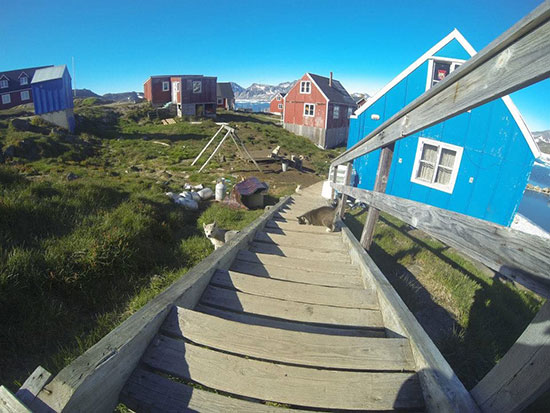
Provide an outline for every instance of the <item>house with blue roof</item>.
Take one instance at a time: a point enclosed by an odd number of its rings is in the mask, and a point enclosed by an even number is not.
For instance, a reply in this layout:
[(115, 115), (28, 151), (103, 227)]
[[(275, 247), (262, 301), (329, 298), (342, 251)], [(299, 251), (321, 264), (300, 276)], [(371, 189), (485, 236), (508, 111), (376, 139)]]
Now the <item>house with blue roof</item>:
[(66, 65), (60, 65), (41, 68), (35, 71), (31, 82), (32, 94), (34, 102), (35, 113), (50, 122), (67, 129), (72, 132), (74, 130), (75, 124), (73, 109), (73, 102), (71, 78)]
[[(540, 152), (527, 126), (509, 96), (505, 96), (395, 142), (391, 168), (386, 189), (387, 194), (428, 204), (506, 226), (510, 226), (523, 195), (535, 159), (540, 156)], [(403, 108), (446, 77), (476, 53), (459, 31), (455, 29), (425, 53), (373, 96), (351, 116), (347, 146), (350, 148)], [(373, 190), (380, 156), (379, 149), (356, 159), (353, 163), (354, 177), (351, 183), (363, 189)]]

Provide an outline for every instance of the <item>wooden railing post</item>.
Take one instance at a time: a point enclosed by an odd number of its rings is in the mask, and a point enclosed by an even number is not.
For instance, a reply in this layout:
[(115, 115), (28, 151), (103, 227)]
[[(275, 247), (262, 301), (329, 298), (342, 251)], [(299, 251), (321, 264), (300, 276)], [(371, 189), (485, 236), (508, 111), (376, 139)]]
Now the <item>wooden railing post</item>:
[[(347, 195), (346, 195), (342, 193), (341, 196), (341, 200), (339, 208), (337, 212), (338, 216), (341, 220), (345, 210), (345, 206), (347, 198)], [(350, 184), (352, 169), (353, 167), (351, 162), (346, 164), (347, 169), (344, 181), (344, 185), (348, 186)]]
[(472, 390), (471, 394), (484, 412), (512, 412), (521, 411), (526, 408), (546, 391), (550, 388), (550, 374), (549, 370), (550, 350), (550, 301), (546, 301), (533, 320), (516, 342), (498, 363)]
[[(385, 192), (392, 160), (394, 148), (394, 143), (391, 144), (382, 148), (375, 182), (373, 191), (377, 192)], [(379, 210), (370, 205), (369, 206), (368, 213), (361, 237), (360, 244), (367, 250), (369, 250), (372, 242), (375, 227), (379, 214)]]
[[(330, 181), (333, 183), (336, 183), (337, 174), (337, 170), (338, 166), (336, 164), (332, 169), (332, 173), (330, 177)], [(331, 188), (331, 200), (334, 200), (335, 198), (335, 192), (334, 188)]]

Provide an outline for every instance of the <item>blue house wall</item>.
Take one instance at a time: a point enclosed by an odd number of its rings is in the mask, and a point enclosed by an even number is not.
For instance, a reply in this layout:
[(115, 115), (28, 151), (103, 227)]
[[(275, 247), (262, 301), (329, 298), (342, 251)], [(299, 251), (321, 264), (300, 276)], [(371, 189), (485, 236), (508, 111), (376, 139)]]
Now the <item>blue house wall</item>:
[(53, 112), (73, 108), (73, 101), (72, 94), (71, 79), (67, 69), (65, 69), (61, 78), (49, 80), (34, 84), (32, 84), (32, 89), (35, 111), (38, 115), (50, 112)]
[[(391, 195), (409, 199), (490, 221), (505, 226), (511, 224), (524, 192), (535, 157), (523, 133), (503, 99), (498, 99), (396, 142), (386, 192)], [(425, 61), (402, 80), (396, 84), (364, 111), (350, 119), (348, 149), (405, 106), (425, 92), (429, 63)], [(411, 181), (419, 136), (463, 147), (463, 151), (453, 191), (449, 193)], [(369, 190), (373, 190), (380, 154), (380, 149), (354, 160), (353, 165), (357, 178), (356, 182), (358, 187)], [(461, 59), (465, 60), (471, 56), (455, 38), (432, 56)], [(372, 114), (380, 115), (379, 121), (371, 119)]]

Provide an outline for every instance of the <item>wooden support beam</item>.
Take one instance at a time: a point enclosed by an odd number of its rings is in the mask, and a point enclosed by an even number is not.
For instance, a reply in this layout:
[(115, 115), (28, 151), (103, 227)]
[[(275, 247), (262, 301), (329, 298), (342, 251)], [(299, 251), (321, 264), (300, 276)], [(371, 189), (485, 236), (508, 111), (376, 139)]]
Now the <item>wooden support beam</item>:
[[(336, 183), (337, 175), (337, 165), (334, 165), (332, 168), (332, 173), (329, 179), (332, 183)], [(331, 190), (331, 200), (334, 200), (335, 198), (335, 192), (333, 188)]]
[(447, 77), (404, 108), (333, 161), (332, 166), (344, 163), (445, 120), (540, 81), (550, 76), (550, 1), (546, 0), (531, 13), (495, 40), (479, 53), (470, 59)]
[[(347, 199), (347, 195), (343, 194), (342, 194), (339, 208), (337, 212), (338, 217), (342, 219), (345, 209)], [(353, 166), (351, 162), (346, 165), (346, 169), (347, 168), (344, 180), (344, 185), (350, 185), (350, 183)]]
[(226, 126), (222, 125), (214, 135), (208, 142), (198, 155), (194, 160), (191, 165), (192, 166), (196, 163), (203, 154), (218, 135), (224, 128)]
[(498, 363), (474, 388), (470, 393), (484, 412), (495, 412), (503, 413), (521, 411), (526, 408), (540, 396), (550, 388), (550, 302), (547, 301), (543, 306), (530, 324), (516, 342)]
[(50, 379), (51, 373), (46, 370), (42, 367), (38, 366), (35, 370), (25, 381), (16, 394), (16, 397), (24, 403), (25, 405), (30, 406), (38, 394), (42, 389), (46, 385)]
[(31, 413), (31, 411), (19, 400), (4, 386), (0, 386), (0, 411), (4, 413)]
[[(374, 187), (374, 191), (379, 192), (385, 192), (389, 175), (394, 149), (394, 143), (393, 143), (381, 149), (380, 158), (375, 182)], [(379, 210), (369, 205), (369, 209), (363, 229), (360, 242), (363, 247), (367, 250), (369, 250), (372, 243), (374, 233), (375, 225), (378, 219), (379, 214)]]
[(234, 129), (233, 128), (233, 133), (232, 131), (234, 137), (241, 146), (245, 153), (251, 160), (254, 164), (260, 173), (262, 172), (259, 166), (255, 160), (246, 148), (244, 144), (240, 138), (239, 138)]
[(232, 130), (228, 130), (213, 152), (209, 157), (204, 164), (199, 170), (200, 173), (207, 165), (220, 148), (221, 147), (223, 143), (230, 134)]
[(407, 223), (421, 230), (516, 282), (545, 297), (550, 297), (550, 275), (548, 271), (550, 259), (550, 240), (505, 227), (486, 221), (421, 203), (380, 193), (338, 184), (333, 184), (334, 189), (358, 199)]

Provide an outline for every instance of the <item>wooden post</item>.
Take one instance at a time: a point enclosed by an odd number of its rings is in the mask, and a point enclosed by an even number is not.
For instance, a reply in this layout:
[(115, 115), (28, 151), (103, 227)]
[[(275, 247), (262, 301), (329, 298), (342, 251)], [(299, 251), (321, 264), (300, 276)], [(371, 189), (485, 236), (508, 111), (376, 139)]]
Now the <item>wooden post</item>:
[(197, 162), (202, 155), (207, 149), (217, 136), (224, 128), (224, 126), (223, 124), (220, 128), (208, 142), (198, 155), (194, 160), (191, 165), (192, 166)]
[(200, 168), (198, 172), (200, 173), (206, 166), (214, 156), (220, 148), (228, 136), (230, 135), (231, 131), (232, 130), (228, 130), (213, 152), (202, 167)]
[[(392, 160), (394, 148), (394, 143), (391, 144), (382, 148), (375, 182), (373, 191), (377, 192), (385, 192)], [(369, 205), (368, 213), (361, 237), (361, 245), (367, 250), (369, 250), (372, 242), (375, 227), (379, 214), (379, 210)]]
[[(339, 209), (337, 212), (338, 218), (342, 219), (343, 214), (344, 214), (346, 201), (348, 196), (342, 193), (341, 196), (341, 201)], [(347, 169), (344, 182), (344, 185), (348, 186), (350, 184), (352, 169), (352, 164), (351, 162), (346, 165)]]
[[(337, 170), (338, 166), (337, 165), (333, 167), (332, 174), (329, 178), (331, 182), (336, 183), (337, 174)], [(334, 200), (335, 198), (335, 191), (333, 187), (331, 190), (331, 200)]]
[(547, 301), (541, 308), (533, 320), (516, 342), (498, 363), (471, 391), (473, 397), (484, 412), (512, 412), (521, 411), (527, 407), (550, 388), (550, 373), (549, 369), (550, 351), (550, 301)]

